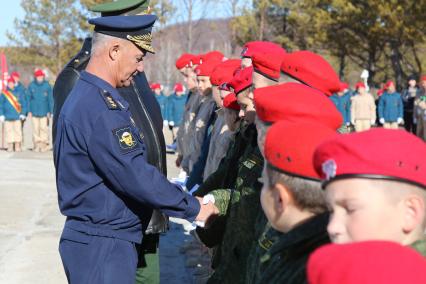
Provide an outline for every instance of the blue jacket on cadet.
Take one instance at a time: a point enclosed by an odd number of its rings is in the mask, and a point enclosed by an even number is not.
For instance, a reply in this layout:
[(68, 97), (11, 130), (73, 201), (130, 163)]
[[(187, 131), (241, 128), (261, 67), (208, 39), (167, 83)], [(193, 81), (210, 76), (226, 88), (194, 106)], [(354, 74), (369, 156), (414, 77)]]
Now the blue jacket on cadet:
[(165, 119), (169, 121), (169, 122), (173, 121), (174, 122), (174, 126), (178, 126), (182, 123), (183, 115), (185, 110), (185, 106), (187, 98), (186, 94), (179, 96), (175, 94), (177, 93), (173, 93), (170, 97), (169, 95), (169, 100), (167, 104), (167, 114)]
[(168, 97), (163, 94), (163, 92), (162, 91), (160, 95), (155, 94), (155, 97), (157, 101), (160, 106), (161, 112), (164, 121), (165, 119), (166, 121), (167, 113), (167, 109)]
[(380, 120), (382, 118), (387, 122), (397, 122), (398, 118), (403, 118), (403, 103), (402, 98), (400, 94), (396, 92), (392, 93), (384, 92), (384, 94), (380, 97), (378, 105), (378, 111)]
[(144, 141), (135, 125), (130, 113), (128, 104), (110, 84), (96, 76), (84, 71), (62, 108), (57, 123), (57, 131), (54, 148), (54, 158), (60, 211), (67, 217), (65, 228), (91, 235), (116, 238), (140, 244), (142, 237), (142, 231), (148, 224), (153, 208), (159, 209), (165, 214), (194, 221), (200, 209), (200, 204), (195, 198), (184, 192), (179, 186), (172, 184), (154, 167), (147, 163)]
[[(15, 89), (11, 90), (12, 89), (7, 88), (7, 90), (3, 91), (0, 96), (0, 116), (4, 116), (6, 121), (10, 121), (19, 120), (21, 115), (25, 115), (27, 110), (25, 98), (25, 94), (21, 92), (16, 92)], [(13, 105), (17, 102), (16, 106)]]
[(351, 106), (351, 95), (348, 91), (344, 95), (340, 96), (337, 94), (333, 94), (330, 98), (335, 105), (336, 107), (342, 115), (344, 120), (344, 124), (350, 123), (351, 119), (351, 112), (350, 114)]
[(25, 108), (26, 112), (22, 114), (27, 115), (28, 109), (28, 98), (27, 91), (25, 87), (22, 83), (19, 82), (15, 84), (14, 93), (18, 93), (22, 95), (25, 103)]
[(33, 116), (38, 117), (45, 117), (48, 113), (53, 114), (53, 98), (52, 89), (50, 85), (47, 81), (43, 81), (42, 83), (38, 83), (35, 79), (28, 87), (27, 91), (28, 107), (28, 111), (32, 113)]

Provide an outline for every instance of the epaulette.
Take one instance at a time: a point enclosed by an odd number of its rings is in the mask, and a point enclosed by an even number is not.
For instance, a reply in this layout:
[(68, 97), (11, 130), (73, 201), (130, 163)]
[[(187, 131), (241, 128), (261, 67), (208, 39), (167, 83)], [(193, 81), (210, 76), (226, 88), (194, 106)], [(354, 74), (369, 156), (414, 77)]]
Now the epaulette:
[(110, 110), (119, 110), (120, 108), (118, 103), (114, 100), (112, 96), (108, 91), (104, 90), (100, 90), (100, 93), (106, 104)]

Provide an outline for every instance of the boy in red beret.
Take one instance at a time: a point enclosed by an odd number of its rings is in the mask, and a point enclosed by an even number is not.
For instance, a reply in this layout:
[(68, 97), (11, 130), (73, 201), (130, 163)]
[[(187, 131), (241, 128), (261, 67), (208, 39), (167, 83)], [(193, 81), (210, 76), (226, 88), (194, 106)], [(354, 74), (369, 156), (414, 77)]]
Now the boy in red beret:
[(392, 242), (380, 241), (370, 241), (358, 243), (341, 245), (332, 244), (321, 247), (310, 256), (307, 269), (308, 281), (309, 284), (375, 284), (381, 283), (392, 284), (421, 284), (426, 283), (426, 261), (423, 257), (413, 250)]
[(378, 106), (379, 120), (385, 129), (386, 128), (397, 129), (399, 124), (403, 124), (403, 101), (401, 96), (396, 90), (395, 85), (393, 81), (388, 81), (385, 86), (385, 90), (386, 90), (382, 96), (380, 96)]
[(358, 82), (355, 86), (356, 92), (357, 90), (357, 95), (353, 96), (351, 100), (351, 123), (355, 126), (355, 130), (358, 132), (367, 130), (371, 128), (371, 126), (375, 124), (376, 118), (376, 105), (373, 96), (367, 92), (365, 84), (362, 82)]
[[(311, 162), (315, 148), (324, 141), (337, 135), (336, 130), (317, 122), (305, 121), (296, 122), (280, 121), (271, 126), (267, 133), (265, 143), (265, 167), (262, 175), (263, 185), (260, 198), (263, 210), (272, 227), (283, 234), (272, 245), (262, 257), (258, 266), (258, 279), (254, 279), (254, 283), (306, 283), (305, 266), (309, 255), (317, 248), (329, 241), (326, 229), (329, 217), (324, 193), (321, 189), (320, 179)], [(288, 139), (283, 139), (284, 132)]]
[(189, 171), (187, 163), (183, 164), (182, 165), (183, 157), (188, 155), (189, 151), (188, 147), (189, 143), (188, 138), (191, 124), (197, 113), (200, 106), (200, 98), (198, 90), (197, 77), (195, 70), (199, 63), (199, 56), (195, 55), (186, 56), (182, 55), (176, 63), (176, 66), (184, 77), (184, 81), (188, 90), (187, 98), (181, 125), (177, 133), (176, 144), (178, 156), (176, 160), (176, 166), (182, 168), (181, 174), (186, 175)]
[(332, 212), (328, 230), (331, 240), (336, 243), (347, 243), (371, 240), (383, 240), (394, 241), (407, 246), (411, 246), (426, 256), (425, 228), (426, 224), (426, 144), (419, 138), (402, 130), (394, 130), (378, 128), (364, 132), (343, 135), (325, 142), (317, 148), (314, 157), (314, 163), (316, 171), (323, 179), (328, 202)]

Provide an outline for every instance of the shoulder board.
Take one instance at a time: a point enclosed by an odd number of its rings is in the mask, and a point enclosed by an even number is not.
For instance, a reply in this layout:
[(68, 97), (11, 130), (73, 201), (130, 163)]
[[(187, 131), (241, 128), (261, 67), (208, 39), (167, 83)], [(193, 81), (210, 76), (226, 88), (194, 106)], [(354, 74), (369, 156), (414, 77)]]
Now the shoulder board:
[(108, 91), (104, 90), (100, 90), (100, 93), (105, 102), (107, 106), (110, 110), (119, 110), (120, 108), (117, 102), (114, 100), (112, 96)]

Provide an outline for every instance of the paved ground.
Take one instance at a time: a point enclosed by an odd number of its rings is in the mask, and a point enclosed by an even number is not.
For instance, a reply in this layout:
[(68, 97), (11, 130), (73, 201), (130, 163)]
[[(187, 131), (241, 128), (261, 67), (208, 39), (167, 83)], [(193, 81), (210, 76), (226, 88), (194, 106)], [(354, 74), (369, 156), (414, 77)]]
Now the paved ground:
[[(58, 284), (66, 282), (57, 248), (60, 234), (64, 220), (58, 210), (54, 171), (51, 153), (35, 153), (28, 151), (22, 153), (10, 154), (0, 150), (0, 282), (9, 284), (22, 283), (44, 284), (53, 283)], [(183, 226), (188, 224), (180, 220), (174, 220), (170, 232), (161, 238), (160, 249), (160, 262), (162, 273), (161, 278), (163, 283), (190, 283), (185, 265), (185, 256), (179, 253), (179, 246), (193, 237), (184, 234)], [(169, 167), (169, 176), (176, 176), (178, 171), (173, 167)], [(168, 155), (168, 165), (173, 165), (174, 157)]]

